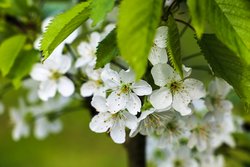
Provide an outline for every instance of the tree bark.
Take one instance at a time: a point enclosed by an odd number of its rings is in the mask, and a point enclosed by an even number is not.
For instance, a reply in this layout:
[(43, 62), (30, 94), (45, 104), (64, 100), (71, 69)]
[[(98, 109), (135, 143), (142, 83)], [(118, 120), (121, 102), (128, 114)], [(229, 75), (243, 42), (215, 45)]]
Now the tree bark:
[(145, 151), (146, 141), (146, 137), (142, 135), (138, 134), (133, 138), (128, 138), (125, 144), (124, 145), (127, 151), (128, 163), (128, 167), (146, 167), (146, 155)]

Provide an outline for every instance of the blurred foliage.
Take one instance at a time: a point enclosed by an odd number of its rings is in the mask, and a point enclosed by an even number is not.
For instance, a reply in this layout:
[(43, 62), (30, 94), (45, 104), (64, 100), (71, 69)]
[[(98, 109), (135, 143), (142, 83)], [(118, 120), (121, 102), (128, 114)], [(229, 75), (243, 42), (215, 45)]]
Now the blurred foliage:
[[(90, 166), (97, 167), (121, 167), (126, 166), (126, 155), (121, 145), (116, 145), (104, 134), (101, 135), (90, 132), (88, 125), (89, 119), (88, 111), (81, 109), (80, 110), (66, 116), (62, 116), (65, 126), (63, 132), (58, 135), (49, 137), (44, 141), (38, 141), (34, 138), (24, 139), (17, 143), (11, 140), (11, 129), (7, 112), (0, 119), (1, 125), (0, 130), (0, 167), (66, 167)], [(10, 80), (0, 78), (1, 85), (0, 86), (1, 94), (9, 88), (9, 82), (13, 82), (16, 87), (21, 80), (27, 76), (29, 67), (31, 67), (32, 63), (37, 60), (40, 53), (33, 49), (33, 43), (37, 37), (37, 34), (41, 33), (41, 21), (46, 17), (58, 14), (72, 7), (78, 1), (64, 0), (0, 0), (0, 43), (9, 38), (16, 35), (25, 35), (27, 39), (22, 47), (22, 51), (17, 57), (16, 61), (11, 63), (17, 69), (10, 69), (6, 72), (7, 76)], [(243, 127), (249, 132), (236, 134), (234, 136), (238, 147), (232, 149), (227, 146), (222, 146), (217, 153), (222, 153), (226, 155), (227, 167), (250, 167), (250, 117), (249, 113), (244, 111), (243, 106), (238, 97), (233, 92), (229, 98), (234, 102), (235, 106), (234, 113), (244, 119)], [(181, 40), (181, 54), (183, 63), (193, 68), (193, 76), (198, 77), (206, 84), (209, 82), (212, 76), (205, 60), (200, 51), (191, 29), (186, 29), (185, 25), (178, 23)], [(25, 93), (19, 89), (7, 95), (3, 98), (8, 107), (16, 105), (17, 101), (16, 96)], [(175, 17), (187, 21), (189, 20), (179, 12)], [(116, 51), (108, 48), (107, 52), (112, 56), (116, 55)], [(94, 16), (98, 22), (99, 17), (104, 17), (106, 11), (101, 11), (104, 12), (97, 16)], [(24, 72), (18, 69), (22, 69), (27, 66), (27, 71)], [(132, 12), (128, 9), (124, 9), (124, 13)], [(126, 30), (130, 23), (123, 26)], [(129, 49), (124, 48), (124, 52), (128, 52)], [(141, 33), (137, 36), (141, 40)], [(109, 10), (109, 4), (106, 10)], [(131, 40), (126, 42), (130, 44)], [(127, 53), (128, 57), (132, 55)], [(29, 58), (32, 54), (33, 58)], [(32, 62), (26, 64), (25, 62)], [(18, 62), (24, 62), (19, 64)], [(3, 94), (0, 97), (1, 99)]]

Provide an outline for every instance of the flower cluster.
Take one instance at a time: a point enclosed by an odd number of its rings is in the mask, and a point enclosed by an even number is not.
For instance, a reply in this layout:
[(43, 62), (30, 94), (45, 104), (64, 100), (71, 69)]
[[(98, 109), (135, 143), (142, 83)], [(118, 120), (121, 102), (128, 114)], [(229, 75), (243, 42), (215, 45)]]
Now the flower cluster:
[[(231, 102), (226, 98), (231, 88), (226, 82), (216, 77), (209, 85), (207, 91), (204, 84), (191, 76), (192, 69), (182, 65), (183, 75), (182, 77), (168, 61), (166, 46), (168, 27), (162, 26), (158, 28), (153, 43), (148, 59), (151, 64), (149, 71), (152, 73), (141, 80), (136, 80), (134, 71), (130, 67), (126, 68), (126, 63), (119, 59), (125, 66), (121, 66), (116, 62), (110, 62), (102, 68), (96, 68), (97, 58), (96, 54), (98, 45), (116, 26), (111, 23), (104, 28), (102, 32), (96, 31), (90, 33), (85, 41), (79, 42), (74, 52), (65, 49), (65, 45), (72, 43), (77, 36), (78, 30), (72, 34), (56, 48), (49, 58), (42, 63), (35, 64), (30, 74), (32, 80), (23, 84), (29, 90), (28, 100), (31, 107), (25, 106), (24, 100), (20, 100), (20, 109), (12, 108), (10, 114), (11, 119), (14, 125), (13, 136), (14, 140), (18, 140), (22, 137), (27, 137), (30, 133), (30, 122), (34, 123), (34, 133), (37, 138), (42, 139), (51, 133), (57, 133), (62, 129), (62, 125), (56, 114), (60, 110), (66, 107), (73, 99), (81, 100), (85, 98), (90, 99), (91, 106), (96, 110), (96, 112), (89, 124), (90, 129), (97, 133), (101, 133), (108, 132), (115, 143), (124, 143), (129, 130), (130, 130), (129, 137), (134, 137), (139, 133), (148, 137), (148, 156), (155, 160), (153, 151), (158, 150), (167, 155), (167, 159), (160, 160), (156, 160), (158, 166), (170, 167), (175, 166), (202, 166), (200, 167), (213, 166), (219, 167), (223, 166), (223, 159), (221, 156), (215, 157), (213, 154), (216, 148), (225, 143), (233, 147), (235, 144), (231, 134), (236, 130), (234, 117), (231, 114), (233, 106)], [(172, 1), (166, 1), (166, 5), (172, 4)], [(48, 20), (43, 25), (44, 28), (48, 24)]]

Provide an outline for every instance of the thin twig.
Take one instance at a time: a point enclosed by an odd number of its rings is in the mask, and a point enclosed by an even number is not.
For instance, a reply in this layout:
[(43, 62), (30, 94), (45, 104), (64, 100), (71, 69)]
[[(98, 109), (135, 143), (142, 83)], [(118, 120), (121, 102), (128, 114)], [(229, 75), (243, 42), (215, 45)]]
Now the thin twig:
[(179, 22), (187, 26), (194, 31), (196, 30), (188, 23), (182, 20), (178, 19), (175, 18), (175, 21)]
[[(188, 27), (188, 25), (185, 25), (181, 32), (180, 33), (180, 37), (182, 37), (186, 31)], [(191, 23), (191, 19), (189, 19), (188, 22), (189, 25)]]

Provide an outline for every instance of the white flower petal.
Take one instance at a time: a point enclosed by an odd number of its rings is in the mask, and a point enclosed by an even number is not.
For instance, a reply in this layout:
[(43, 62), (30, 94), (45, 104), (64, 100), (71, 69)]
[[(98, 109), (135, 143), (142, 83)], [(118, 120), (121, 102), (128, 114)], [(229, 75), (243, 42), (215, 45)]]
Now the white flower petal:
[(75, 64), (75, 68), (84, 67), (91, 61), (83, 57), (81, 57), (77, 59)]
[(120, 144), (125, 142), (125, 135), (126, 137), (125, 128), (125, 122), (122, 120), (117, 120), (113, 126), (111, 127), (110, 131), (110, 135), (114, 142)]
[(93, 48), (96, 48), (98, 45), (101, 39), (101, 37), (100, 33), (96, 32), (92, 32), (94, 33), (91, 33), (90, 38), (90, 43)]
[(187, 93), (188, 91), (189, 97), (190, 95), (191, 100), (200, 99), (200, 98), (205, 96), (206, 94), (206, 93), (203, 83), (201, 81), (194, 79), (193, 79), (187, 78), (189, 79), (185, 79), (183, 83), (184, 88)]
[(106, 103), (106, 99), (104, 97), (100, 96), (95, 96), (92, 98), (91, 105), (99, 112), (106, 112), (108, 111), (108, 107)]
[(109, 108), (109, 111), (113, 113), (115, 113), (121, 110), (125, 109), (127, 103), (128, 97), (128, 96), (123, 93), (120, 93), (119, 91), (115, 91), (113, 92), (108, 96), (107, 100), (107, 104)]
[(130, 129), (135, 129), (137, 127), (138, 121), (137, 117), (133, 115), (128, 112), (124, 111), (123, 114), (125, 117), (124, 119), (126, 127), (128, 127)]
[(169, 108), (171, 106), (172, 102), (172, 95), (169, 89), (168, 89), (164, 87), (162, 88), (161, 88), (157, 90), (153, 91), (153, 92), (150, 97), (149, 100), (155, 109), (162, 109)]
[(107, 64), (104, 68), (101, 74), (101, 77), (105, 85), (109, 88), (114, 88), (120, 85), (120, 78), (119, 74), (115, 71), (111, 69), (110, 68), (110, 64)]
[(182, 65), (182, 67), (184, 78), (189, 77), (191, 75), (192, 69), (189, 67), (184, 66), (186, 65)]
[(30, 74), (33, 80), (40, 81), (44, 81), (48, 79), (51, 74), (49, 70), (45, 68), (42, 64), (35, 64), (33, 67), (33, 68)]
[(58, 82), (58, 90), (61, 95), (65, 97), (71, 96), (74, 93), (75, 87), (72, 81), (66, 77), (64, 75), (62, 78), (61, 76)]
[(168, 61), (167, 53), (165, 48), (160, 48), (156, 46), (152, 47), (148, 58), (152, 65), (155, 65), (159, 63), (167, 63)]
[(173, 96), (173, 102), (172, 107), (177, 111), (183, 116), (191, 114), (192, 112), (191, 108), (188, 107), (188, 105), (191, 101), (191, 99), (188, 93), (184, 91), (180, 91), (176, 93)]
[(139, 111), (140, 113), (141, 105), (141, 101), (139, 97), (135, 94), (134, 93), (130, 93), (128, 99), (126, 106), (127, 109), (131, 114), (136, 115)]
[(143, 120), (149, 115), (155, 112), (155, 110), (156, 109), (152, 108), (151, 109), (141, 112), (141, 114), (139, 118), (138, 119), (139, 122)]
[(61, 55), (63, 56), (58, 56), (57, 61), (56, 59), (56, 63), (60, 64), (58, 66), (58, 72), (62, 74), (65, 74), (68, 70), (69, 72), (69, 70), (71, 66), (72, 59), (68, 56), (67, 56)]
[(220, 78), (215, 78), (215, 80), (211, 82), (210, 82), (208, 90), (210, 95), (213, 97), (218, 98), (224, 99), (230, 91), (232, 89), (230, 85), (227, 82)]
[(38, 94), (39, 98), (45, 101), (46, 101), (50, 98), (55, 96), (57, 87), (56, 81), (52, 80), (48, 80), (41, 82), (39, 87)]
[(168, 28), (167, 26), (162, 26), (158, 28), (157, 29), (154, 41), (155, 45), (161, 48), (165, 48), (166, 46), (167, 40), (166, 42), (167, 38)]
[(119, 73), (120, 77), (122, 82), (126, 84), (131, 83), (135, 81), (135, 73), (130, 69), (128, 70), (124, 71), (126, 70), (121, 70)]
[(80, 93), (82, 97), (87, 97), (91, 96), (97, 91), (97, 87), (98, 87), (96, 82), (92, 81), (87, 81), (86, 83), (82, 84), (81, 88), (80, 89)]
[(171, 83), (174, 79), (174, 81), (178, 81), (181, 80), (180, 76), (178, 75), (170, 65), (166, 64), (156, 64), (152, 69), (151, 71), (155, 84), (162, 87), (163, 86), (164, 86), (169, 83)]
[(100, 133), (106, 132), (112, 125), (113, 125), (114, 121), (112, 116), (113, 115), (107, 112), (103, 112), (105, 113), (100, 113), (92, 118), (92, 119), (89, 125), (90, 129), (95, 132)]
[(150, 95), (152, 92), (152, 88), (146, 81), (142, 80), (141, 80), (137, 82), (133, 84), (132, 83), (132, 88), (133, 92), (137, 94), (139, 96)]

